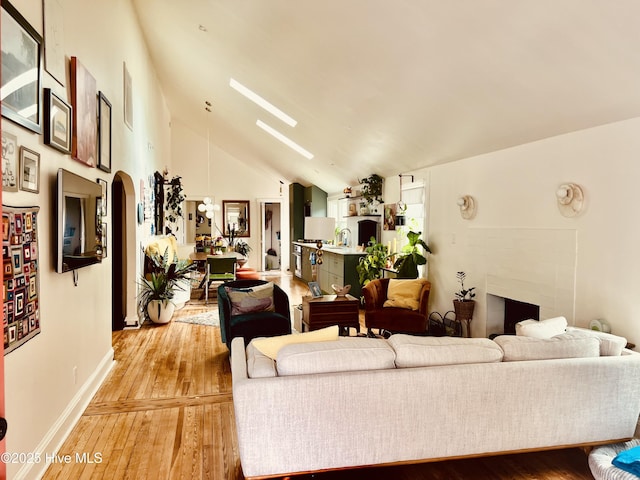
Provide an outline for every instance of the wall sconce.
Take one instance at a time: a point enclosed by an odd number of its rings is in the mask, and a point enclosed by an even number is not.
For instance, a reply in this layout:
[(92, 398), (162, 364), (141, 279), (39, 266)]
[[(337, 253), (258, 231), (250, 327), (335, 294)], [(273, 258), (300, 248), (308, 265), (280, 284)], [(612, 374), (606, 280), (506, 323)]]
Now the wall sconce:
[(476, 211), (476, 206), (475, 201), (473, 197), (469, 195), (465, 195), (458, 198), (457, 203), (460, 209), (460, 213), (462, 218), (466, 220), (472, 219), (475, 215)]
[(579, 185), (573, 183), (561, 184), (556, 191), (557, 206), (561, 214), (566, 217), (573, 217), (579, 214), (583, 208), (584, 200), (583, 191)]

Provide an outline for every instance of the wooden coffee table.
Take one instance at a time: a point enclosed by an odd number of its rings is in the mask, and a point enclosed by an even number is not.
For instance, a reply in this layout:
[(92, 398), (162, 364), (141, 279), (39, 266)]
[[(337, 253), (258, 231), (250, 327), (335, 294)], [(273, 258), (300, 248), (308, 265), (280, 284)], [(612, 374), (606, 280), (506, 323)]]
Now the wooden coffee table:
[(360, 302), (356, 297), (349, 295), (342, 297), (335, 295), (323, 295), (322, 297), (314, 298), (310, 296), (302, 296), (303, 315), (302, 322), (302, 331), (312, 331), (334, 325), (338, 325), (341, 330), (345, 329), (348, 335), (348, 329), (351, 327), (355, 328), (358, 333), (360, 332), (359, 313), (359, 308)]

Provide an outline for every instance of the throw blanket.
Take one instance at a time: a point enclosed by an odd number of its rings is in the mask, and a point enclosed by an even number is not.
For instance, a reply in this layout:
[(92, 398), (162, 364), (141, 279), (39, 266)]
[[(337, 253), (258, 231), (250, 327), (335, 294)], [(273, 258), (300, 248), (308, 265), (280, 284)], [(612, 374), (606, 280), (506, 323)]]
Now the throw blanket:
[(640, 477), (640, 446), (636, 446), (628, 450), (621, 452), (613, 459), (612, 464), (616, 467)]

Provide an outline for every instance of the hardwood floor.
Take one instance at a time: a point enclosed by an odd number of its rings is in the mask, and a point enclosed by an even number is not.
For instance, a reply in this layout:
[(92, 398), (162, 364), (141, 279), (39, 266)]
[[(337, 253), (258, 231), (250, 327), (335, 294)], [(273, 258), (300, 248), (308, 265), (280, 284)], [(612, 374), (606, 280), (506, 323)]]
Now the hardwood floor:
[[(84, 454), (95, 463), (76, 461), (52, 464), (43, 478), (47, 480), (58, 479), (140, 479), (243, 480), (237, 447), (231, 391), (231, 378), (227, 348), (221, 342), (218, 328), (175, 322), (163, 326), (144, 325), (141, 329), (113, 332), (116, 364), (60, 450), (59, 456), (70, 455), (73, 459)], [(578, 449), (562, 450), (410, 465), (322, 473), (297, 477), (303, 479), (315, 478), (325, 480), (391, 478), (404, 480), (443, 479), (515, 480), (520, 479), (592, 479), (584, 452)], [(307, 291), (307, 286), (284, 275), (266, 278), (280, 284), (295, 305)], [(211, 303), (205, 307), (203, 302), (193, 301), (177, 312), (177, 316), (189, 316), (217, 306)]]

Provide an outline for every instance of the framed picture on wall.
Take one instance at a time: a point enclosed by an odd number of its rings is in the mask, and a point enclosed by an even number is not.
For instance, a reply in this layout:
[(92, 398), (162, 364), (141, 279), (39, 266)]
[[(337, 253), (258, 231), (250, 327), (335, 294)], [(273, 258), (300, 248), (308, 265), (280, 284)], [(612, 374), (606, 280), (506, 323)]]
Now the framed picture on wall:
[(40, 175), (40, 154), (22, 146), (20, 149), (20, 189), (26, 191), (35, 193), (39, 193)]
[(108, 173), (111, 173), (111, 124), (112, 126), (111, 115), (112, 108), (111, 104), (103, 93), (99, 91), (98, 108), (98, 168)]
[(72, 119), (72, 109), (70, 105), (48, 88), (44, 88), (44, 109), (45, 113), (44, 124), (44, 143), (68, 155), (71, 151)]
[(102, 193), (101, 204), (101, 212), (99, 212), (103, 218), (107, 216), (108, 211), (107, 210), (107, 203), (108, 197), (107, 199), (108, 191), (108, 182), (105, 180), (101, 179), (97, 179), (97, 183), (101, 186)]
[(12, 192), (18, 191), (18, 153), (17, 136), (8, 133), (3, 130), (2, 133), (2, 190)]
[(40, 99), (42, 38), (9, 1), (5, 0), (1, 2), (1, 37), (2, 77), (1, 81), (2, 97), (2, 116), (36, 133), (41, 134), (41, 103)]
[(72, 134), (72, 157), (90, 167), (96, 167), (97, 125), (97, 91), (96, 80), (78, 59), (77, 57), (71, 57), (71, 95), (73, 111)]

